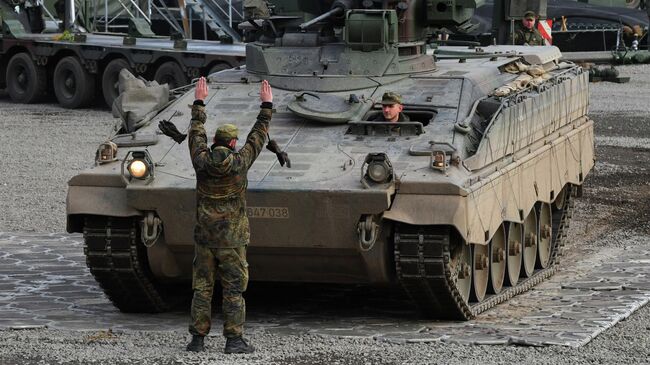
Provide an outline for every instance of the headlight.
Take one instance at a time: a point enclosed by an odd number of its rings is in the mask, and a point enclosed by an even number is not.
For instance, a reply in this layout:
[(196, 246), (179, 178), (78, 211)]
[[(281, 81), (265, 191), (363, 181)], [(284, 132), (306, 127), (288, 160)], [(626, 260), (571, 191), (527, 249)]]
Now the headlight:
[[(122, 176), (127, 184), (131, 179), (148, 180), (149, 183), (154, 177), (154, 164), (147, 150), (142, 151), (129, 151), (122, 162)], [(124, 171), (126, 166), (126, 172)]]
[(389, 168), (384, 161), (372, 161), (368, 166), (368, 175), (370, 179), (378, 183), (383, 183), (388, 179), (389, 175)]
[(385, 153), (369, 153), (366, 157), (362, 166), (361, 177), (361, 181), (366, 187), (370, 187), (369, 183), (374, 184), (383, 184), (391, 182), (394, 180), (394, 174), (392, 164)]
[(145, 162), (141, 160), (133, 160), (128, 166), (127, 168), (132, 177), (140, 179), (146, 177), (148, 170), (147, 166)]
[(112, 162), (117, 160), (116, 156), (117, 154), (117, 145), (111, 141), (106, 142), (101, 144), (97, 149), (95, 159), (96, 165)]

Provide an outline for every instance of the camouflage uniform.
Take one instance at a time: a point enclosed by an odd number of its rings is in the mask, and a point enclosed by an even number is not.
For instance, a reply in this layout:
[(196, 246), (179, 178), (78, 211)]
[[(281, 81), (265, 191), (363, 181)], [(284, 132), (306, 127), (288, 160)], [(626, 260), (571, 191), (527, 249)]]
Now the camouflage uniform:
[(249, 243), (250, 234), (246, 208), (245, 194), (247, 186), (247, 171), (260, 153), (265, 142), (272, 113), (272, 103), (263, 103), (256, 122), (248, 136), (245, 145), (237, 152), (225, 147), (214, 145), (208, 148), (204, 125), (206, 117), (205, 108), (198, 100), (192, 107), (192, 119), (189, 134), (189, 145), (192, 162), (197, 175), (197, 224), (194, 231), (195, 245), (195, 256), (193, 264), (193, 297), (189, 330), (192, 335), (206, 336), (209, 332), (211, 325), (211, 303), (215, 279), (219, 276), (223, 290), (222, 308), (224, 317), (223, 335), (228, 338), (234, 338), (242, 335), (245, 316), (245, 303), (242, 293), (246, 291), (248, 280), (248, 265), (246, 259), (246, 248)]
[(526, 44), (532, 46), (541, 46), (545, 45), (544, 39), (534, 26), (533, 29), (528, 29), (522, 25), (518, 25), (513, 35), (511, 35), (510, 39), (508, 44), (522, 45)]

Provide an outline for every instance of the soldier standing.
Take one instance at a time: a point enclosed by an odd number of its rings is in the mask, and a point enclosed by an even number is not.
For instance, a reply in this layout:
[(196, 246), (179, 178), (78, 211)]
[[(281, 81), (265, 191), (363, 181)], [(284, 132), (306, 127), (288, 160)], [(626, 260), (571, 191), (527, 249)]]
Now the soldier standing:
[(527, 11), (524, 16), (520, 24), (517, 25), (515, 31), (511, 35), (509, 44), (520, 45), (540, 46), (545, 45), (544, 39), (535, 27), (536, 18), (536, 14), (532, 11)]
[(204, 99), (209, 95), (206, 80), (202, 77), (198, 82), (195, 92), (196, 100), (192, 106), (189, 140), (190, 153), (197, 180), (197, 224), (194, 231), (195, 245), (195, 256), (193, 264), (193, 296), (189, 329), (193, 339), (187, 346), (188, 351), (200, 352), (204, 350), (204, 337), (209, 333), (211, 325), (211, 303), (215, 279), (219, 277), (223, 290), (222, 308), (224, 319), (223, 335), (227, 338), (224, 353), (251, 353), (255, 350), (243, 337), (243, 326), (245, 319), (245, 302), (243, 295), (248, 285), (248, 264), (246, 260), (246, 250), (250, 240), (249, 222), (247, 217), (245, 196), (247, 185), (247, 171), (260, 153), (266, 140), (272, 113), (272, 89), (267, 81), (262, 82), (260, 96), (262, 103), (258, 117), (242, 148), (236, 151), (238, 128), (231, 124), (224, 124), (217, 129), (212, 146), (208, 147), (204, 125), (206, 118)]

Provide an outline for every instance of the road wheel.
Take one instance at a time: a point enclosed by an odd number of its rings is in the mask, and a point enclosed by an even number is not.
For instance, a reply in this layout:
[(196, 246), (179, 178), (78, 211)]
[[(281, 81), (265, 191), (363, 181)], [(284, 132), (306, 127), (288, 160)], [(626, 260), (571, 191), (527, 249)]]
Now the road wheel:
[(53, 77), (54, 83), (54, 90), (58, 101), (61, 106), (72, 109), (87, 106), (94, 97), (95, 89), (95, 79), (81, 64), (77, 57), (69, 56), (60, 60), (56, 66)]
[(111, 108), (115, 99), (116, 99), (119, 94), (119, 75), (121, 70), (125, 68), (133, 74), (133, 71), (126, 59), (118, 58), (109, 62), (105, 68), (102, 75), (102, 91), (105, 101), (109, 108)]
[(522, 224), (511, 222), (508, 224), (507, 245), (507, 256), (506, 260), (507, 264), (507, 270), (506, 281), (508, 285), (515, 286), (518, 282), (520, 275), (522, 264), (522, 253), (523, 231)]
[(549, 267), (552, 244), (552, 212), (551, 205), (546, 203), (542, 203), (539, 210), (539, 240), (537, 262), (536, 267), (543, 269)]
[(20, 103), (32, 103), (36, 102), (44, 95), (46, 88), (46, 71), (44, 67), (36, 66), (28, 53), (18, 53), (11, 58), (7, 66), (6, 75), (7, 91), (13, 101)]
[(170, 90), (189, 84), (189, 80), (187, 76), (176, 62), (172, 61), (168, 61), (160, 65), (156, 71), (153, 79), (161, 85), (165, 83), (169, 85)]
[(527, 278), (532, 277), (535, 269), (535, 265), (537, 258), (538, 237), (537, 222), (537, 215), (535, 209), (532, 209), (525, 219), (523, 226), (524, 243), (523, 250), (523, 256), (521, 277)]
[(488, 245), (477, 245), (472, 245), (472, 290), (470, 299), (475, 302), (481, 302), (485, 297), (489, 279), (490, 270), (489, 263), (490, 265), (489, 250)]
[(494, 235), (489, 244), (490, 272), (490, 284), (488, 288), (490, 293), (497, 294), (501, 292), (503, 286), (506, 270), (506, 259), (507, 251), (506, 247), (505, 226), (503, 223)]

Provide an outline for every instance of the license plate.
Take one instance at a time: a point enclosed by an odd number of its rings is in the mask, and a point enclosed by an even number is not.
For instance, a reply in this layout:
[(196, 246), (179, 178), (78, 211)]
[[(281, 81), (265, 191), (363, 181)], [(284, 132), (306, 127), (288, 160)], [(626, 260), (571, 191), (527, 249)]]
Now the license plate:
[(247, 207), (247, 216), (250, 218), (256, 218), (277, 219), (289, 219), (289, 207)]

